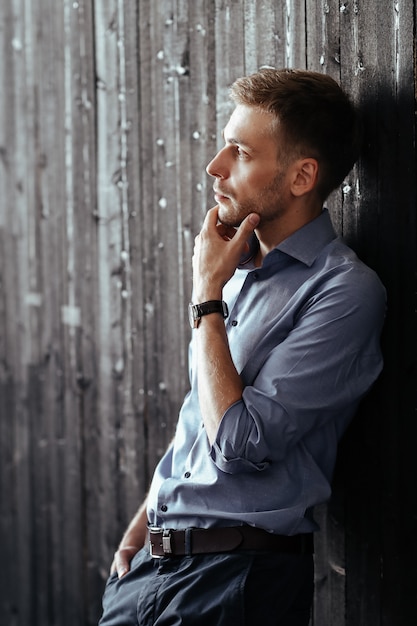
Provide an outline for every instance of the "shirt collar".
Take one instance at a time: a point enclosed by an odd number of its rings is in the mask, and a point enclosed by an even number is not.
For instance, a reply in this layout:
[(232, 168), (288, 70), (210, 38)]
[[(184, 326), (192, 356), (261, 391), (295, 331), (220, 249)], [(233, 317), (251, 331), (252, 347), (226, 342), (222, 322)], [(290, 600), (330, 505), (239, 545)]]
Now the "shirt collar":
[[(336, 234), (333, 228), (328, 210), (323, 208), (322, 213), (316, 218), (299, 229), (279, 244), (266, 258), (271, 254), (278, 250), (300, 261), (306, 265), (311, 266), (323, 248), (335, 238)], [(250, 269), (251, 263), (259, 248), (259, 242), (254, 233), (249, 243), (249, 251), (240, 259), (239, 268), (244, 269)]]
[(276, 248), (277, 249), (302, 262), (307, 266), (311, 266), (319, 255), (324, 247), (337, 237), (333, 227), (328, 210), (324, 208), (322, 212), (319, 216), (296, 231), (289, 237), (280, 243)]

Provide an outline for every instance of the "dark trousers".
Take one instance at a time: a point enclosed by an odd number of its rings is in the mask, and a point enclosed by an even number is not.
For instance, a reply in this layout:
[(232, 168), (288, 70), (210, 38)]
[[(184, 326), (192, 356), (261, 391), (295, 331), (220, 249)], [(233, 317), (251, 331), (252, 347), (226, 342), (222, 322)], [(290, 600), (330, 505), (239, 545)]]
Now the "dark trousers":
[(275, 626), (308, 626), (313, 592), (313, 555), (299, 555), (246, 552), (153, 559), (144, 548), (132, 560), (131, 571), (119, 581), (116, 574), (109, 577), (103, 599), (103, 615), (100, 621), (100, 626)]

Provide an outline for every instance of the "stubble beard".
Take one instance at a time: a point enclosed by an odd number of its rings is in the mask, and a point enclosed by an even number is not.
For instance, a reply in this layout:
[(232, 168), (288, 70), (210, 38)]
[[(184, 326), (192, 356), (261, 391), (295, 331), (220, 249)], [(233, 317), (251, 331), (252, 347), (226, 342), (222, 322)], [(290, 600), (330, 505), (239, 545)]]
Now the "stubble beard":
[(237, 202), (233, 194), (227, 193), (227, 207), (219, 203), (219, 211), (218, 216), (221, 223), (229, 227), (238, 228), (244, 219), (251, 213), (257, 213), (261, 218), (258, 228), (262, 226), (264, 223), (274, 221), (284, 214), (286, 205), (283, 194), (283, 187), (282, 183), (284, 176), (282, 172), (279, 172), (271, 183), (260, 192), (256, 199), (250, 199), (245, 202)]

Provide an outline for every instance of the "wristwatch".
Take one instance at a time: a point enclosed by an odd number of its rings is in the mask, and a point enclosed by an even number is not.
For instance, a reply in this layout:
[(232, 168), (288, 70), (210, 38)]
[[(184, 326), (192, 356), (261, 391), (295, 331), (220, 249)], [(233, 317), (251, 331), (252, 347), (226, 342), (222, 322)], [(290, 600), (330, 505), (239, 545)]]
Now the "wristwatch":
[(224, 319), (228, 317), (229, 314), (228, 309), (226, 302), (219, 300), (212, 300), (199, 304), (194, 304), (190, 303), (188, 311), (191, 328), (198, 328), (201, 318), (205, 315), (213, 313), (220, 313)]

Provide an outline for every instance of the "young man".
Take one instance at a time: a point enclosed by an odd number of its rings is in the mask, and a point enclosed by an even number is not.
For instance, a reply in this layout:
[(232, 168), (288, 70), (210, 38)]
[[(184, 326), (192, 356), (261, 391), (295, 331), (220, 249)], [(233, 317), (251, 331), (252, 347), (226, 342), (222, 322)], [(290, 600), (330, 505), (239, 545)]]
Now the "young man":
[(348, 98), (329, 76), (305, 71), (266, 69), (235, 82), (230, 92), (236, 107), (224, 131), (224, 146), (206, 168), (214, 180), (216, 206), (209, 210), (195, 244), (193, 268), (191, 387), (181, 410), (174, 441), (156, 469), (148, 497), (129, 526), (116, 553), (104, 598), (103, 626), (133, 624), (229, 626), (308, 626), (313, 588), (313, 506), (328, 499), (338, 440), (383, 366), (378, 342), (385, 312), (385, 292), (379, 280), (335, 234), (323, 202), (332, 189), (340, 185), (356, 159), (358, 146), (356, 113)]

